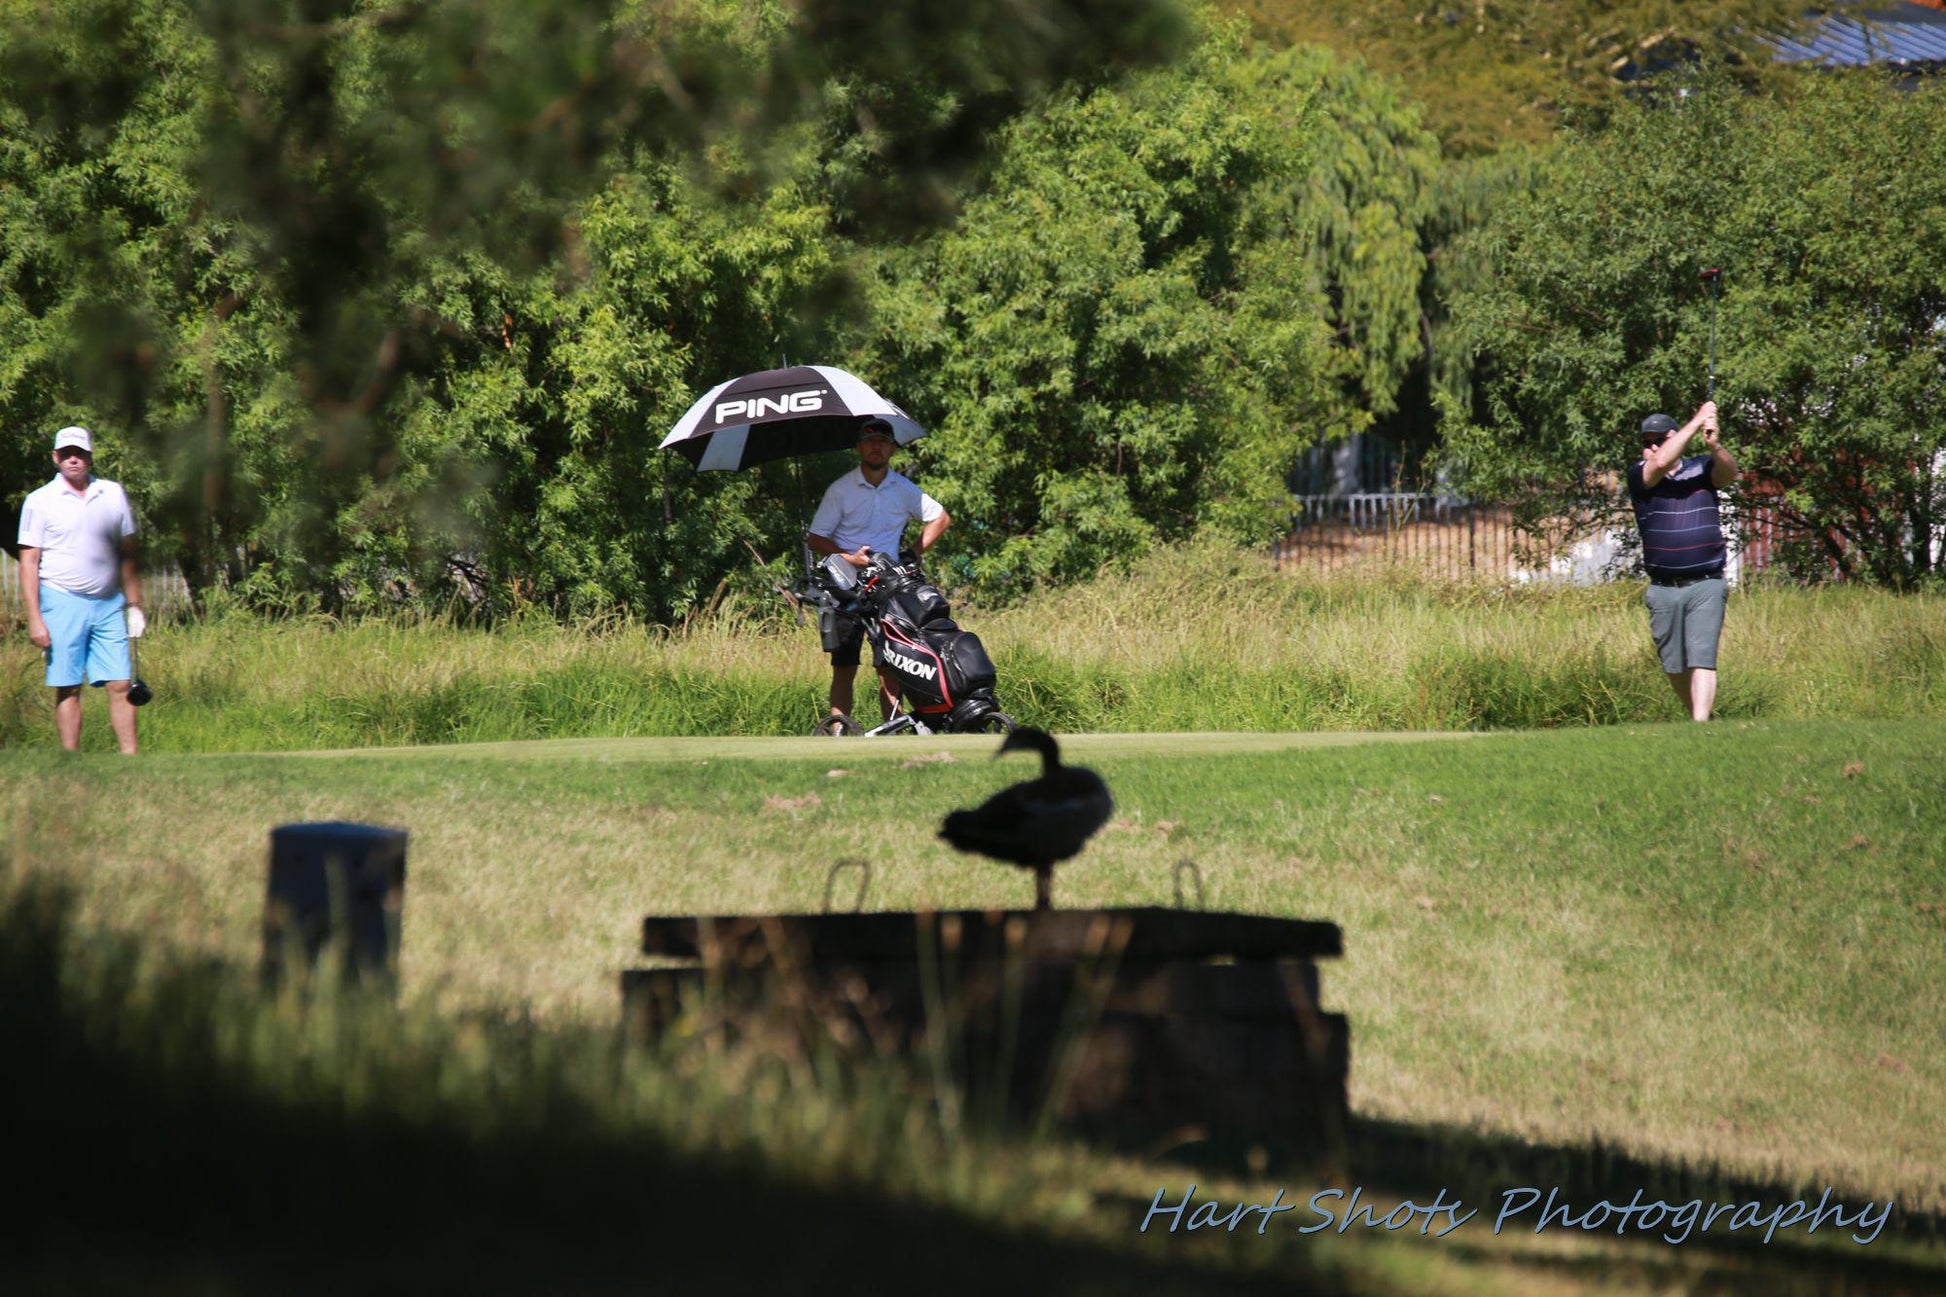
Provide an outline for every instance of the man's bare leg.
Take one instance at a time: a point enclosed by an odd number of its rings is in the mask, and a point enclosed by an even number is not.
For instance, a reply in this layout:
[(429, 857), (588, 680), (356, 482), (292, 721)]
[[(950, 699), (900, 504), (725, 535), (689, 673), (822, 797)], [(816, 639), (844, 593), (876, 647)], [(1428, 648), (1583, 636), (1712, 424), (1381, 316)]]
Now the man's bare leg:
[(108, 697), (110, 723), (121, 753), (128, 756), (137, 753), (137, 720), (136, 709), (129, 699), (130, 680), (108, 681), (104, 686)]
[(855, 678), (858, 670), (857, 666), (834, 666), (832, 670), (832, 680), (828, 700), (831, 715), (850, 715), (854, 697)]
[(881, 669), (878, 673), (879, 703), (883, 720), (890, 720), (897, 706), (898, 696), (895, 678), (889, 670)]
[(70, 751), (78, 750), (82, 721), (81, 686), (56, 686), (55, 716), (58, 736), (63, 749)]
[(1694, 721), (1703, 722), (1710, 720), (1717, 689), (1717, 674), (1714, 669), (1692, 668), (1687, 673), (1691, 678), (1688, 691), (1691, 714)]
[(1686, 670), (1678, 673), (1665, 673), (1681, 705), (1686, 712), (1692, 710), (1690, 672)]

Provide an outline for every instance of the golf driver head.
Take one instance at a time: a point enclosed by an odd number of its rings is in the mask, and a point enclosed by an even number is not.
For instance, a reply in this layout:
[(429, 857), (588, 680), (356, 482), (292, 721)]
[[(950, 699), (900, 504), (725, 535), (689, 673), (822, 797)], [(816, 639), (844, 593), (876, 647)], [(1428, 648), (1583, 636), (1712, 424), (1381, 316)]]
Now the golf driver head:
[(131, 680), (127, 698), (133, 706), (140, 707), (151, 701), (153, 697), (153, 691), (140, 676), (136, 650), (136, 638), (129, 638), (128, 644)]

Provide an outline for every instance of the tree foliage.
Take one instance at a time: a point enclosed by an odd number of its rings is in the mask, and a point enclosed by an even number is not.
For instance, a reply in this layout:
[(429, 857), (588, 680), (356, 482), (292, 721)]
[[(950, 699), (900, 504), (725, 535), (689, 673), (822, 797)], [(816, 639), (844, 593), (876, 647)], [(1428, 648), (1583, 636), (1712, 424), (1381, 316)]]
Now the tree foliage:
[(941, 238), (884, 258), (871, 298), (876, 325), (862, 352), (938, 431), (915, 449), (927, 482), (968, 523), (954, 541), (972, 572), (992, 589), (1077, 577), (1203, 528), (1234, 537), (1268, 537), (1286, 511), (1279, 478), (1298, 448), (1347, 425), (1352, 415), (1328, 387), (1326, 302), (1308, 256), (1313, 242), (1300, 202), (1318, 133), (1313, 97), (1319, 80), (1283, 57), (1278, 69), (1218, 36), (1181, 67), (1141, 74), (1121, 86), (1061, 95), (1003, 129), (988, 189)]
[(1334, 338), (1333, 366), (1360, 413), (1381, 417), (1394, 410), (1400, 386), (1426, 349), (1421, 296), (1429, 268), (1424, 231), (1434, 215), (1440, 174), (1438, 146), (1398, 81), (1373, 74), (1362, 62), (1313, 45), (1252, 57), (1238, 69), (1252, 97), (1267, 102), (1307, 102), (1308, 160), (1300, 176), (1280, 196), (1287, 215), (1311, 236), (1310, 260), (1315, 283), (1324, 293)]
[[(1424, 264), (1414, 241), (1433, 148), (1394, 87), (1318, 50), (1268, 54), (1147, 0), (1036, 0), (1024, 10), (843, 3), (799, 10), (706, 0), (617, 8), (474, 0), (429, 5), (300, 0), (9, 0), (0, 55), (0, 437), (18, 497), (44, 477), (46, 431), (77, 420), (104, 432), (103, 469), (129, 483), (158, 543), (201, 589), (225, 588), (259, 605), (357, 608), (457, 592), (477, 602), (673, 617), (760, 559), (793, 553), (804, 501), (837, 465), (698, 475), (653, 447), (699, 391), (729, 375), (793, 360), (847, 361), (935, 428), (917, 460), (961, 520), (949, 544), (991, 591), (1082, 575), (1167, 537), (1266, 537), (1283, 517), (1280, 479), (1297, 447), (1360, 426), (1391, 399), (1417, 336), (1412, 302)], [(1129, 65), (1181, 48), (1183, 63), (1131, 76)]]
[(1768, 494), (1812, 546), (1811, 566), (1903, 586), (1931, 572), (1946, 510), (1946, 429), (1936, 415), (1946, 391), (1946, 212), (1937, 192), (1946, 146), (1937, 128), (1946, 99), (1937, 85), (1905, 89), (1866, 74), (1811, 78), (1789, 97), (1741, 95), (1720, 77), (1621, 111), (1606, 132), (1575, 136), (1540, 168), (1531, 187), (1503, 203), (1478, 238), (1492, 274), (1454, 304), (1460, 325), (1491, 362), (1484, 383), (1488, 418), (1449, 427), (1449, 452), (1485, 492), (1528, 490), (1535, 512), (1580, 508), (1613, 518), (1621, 507), (1605, 474), (1637, 456), (1633, 427), (1652, 409), (1685, 414), (1705, 396), (1713, 309), (1700, 271), (1721, 267), (1716, 395), (1749, 489)]
[[(939, 198), (974, 173), (987, 132), (1047, 86), (1100, 77), (1167, 53), (1185, 29), (1160, 0), (1040, 0), (1004, 7), (845, 1), (796, 8), (687, 0), (616, 5), (606, 0), (9, 0), (0, 13), (0, 416), (21, 492), (44, 474), (46, 429), (80, 419), (106, 432), (105, 466), (127, 480), (199, 587), (224, 583), (266, 600), (294, 596), (352, 603), (409, 580), (424, 589), (447, 563), (569, 606), (639, 597), (661, 612), (689, 514), (648, 535), (660, 484), (642, 445), (675, 399), (721, 371), (769, 363), (807, 289), (836, 257), (825, 196), (800, 189), (804, 177), (872, 199), (850, 230), (898, 233), (945, 214)], [(714, 548), (686, 559), (699, 572), (747, 531), (727, 499), (699, 520)], [(656, 249), (648, 261), (621, 242), (640, 235)], [(643, 296), (599, 301), (616, 283)]]
[[(1427, 121), (1452, 156), (1473, 156), (1513, 146), (1532, 149), (1550, 143), (1565, 114), (1606, 112), (1643, 75), (1700, 53), (1721, 57), (1753, 54), (1759, 34), (1791, 30), (1807, 7), (1789, 0), (1233, 0), (1226, 7), (1248, 16), (1267, 34), (1282, 40), (1315, 43), (1362, 56), (1376, 69), (1411, 86), (1425, 109)], [(1761, 77), (1767, 64), (1760, 54), (1743, 64), (1742, 76)]]

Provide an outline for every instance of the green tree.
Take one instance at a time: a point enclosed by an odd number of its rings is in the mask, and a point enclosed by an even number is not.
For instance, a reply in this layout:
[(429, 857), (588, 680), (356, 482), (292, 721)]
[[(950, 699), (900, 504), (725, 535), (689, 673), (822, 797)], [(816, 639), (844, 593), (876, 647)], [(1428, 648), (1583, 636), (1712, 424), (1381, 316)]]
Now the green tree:
[(1566, 510), (1615, 521), (1623, 510), (1611, 473), (1637, 454), (1632, 428), (1651, 409), (1685, 413), (1705, 396), (1712, 306), (1699, 272), (1722, 268), (1716, 395), (1750, 490), (1766, 493), (1816, 549), (1813, 572), (1829, 565), (1856, 577), (1904, 586), (1932, 571), (1946, 511), (1946, 426), (1936, 417), (1946, 386), (1946, 212), (1937, 193), (1946, 147), (1937, 128), (1946, 99), (1937, 85), (1905, 90), (1874, 74), (1812, 77), (1788, 97), (1744, 96), (1719, 77), (1623, 110), (1604, 133), (1574, 136), (1539, 169), (1530, 188), (1503, 203), (1478, 238), (1492, 274), (1453, 304), (1459, 325), (1489, 359), (1484, 420), (1453, 419), (1448, 450), (1486, 493), (1523, 493), (1531, 517)]
[(1280, 479), (1300, 447), (1349, 425), (1355, 415), (1331, 386), (1325, 299), (1311, 266), (1312, 233), (1291, 194), (1304, 186), (1315, 134), (1310, 79), (1264, 74), (1232, 37), (1207, 38), (1179, 68), (1136, 75), (1123, 85), (1056, 96), (1001, 131), (990, 181), (950, 233), (885, 258), (870, 297), (878, 330), (861, 349), (866, 365), (936, 430), (914, 453), (926, 482), (962, 519), (951, 544), (990, 591), (1079, 578), (1161, 541), (1209, 531), (1239, 539), (1264, 540), (1281, 525), (1287, 505)]
[(1427, 346), (1421, 294), (1429, 269), (1423, 230), (1434, 215), (1440, 163), (1437, 141), (1421, 125), (1419, 112), (1396, 80), (1376, 75), (1360, 61), (1315, 45), (1274, 52), (1259, 50), (1239, 63), (1237, 74), (1250, 99), (1307, 103), (1308, 163), (1282, 195), (1293, 224), (1311, 232), (1310, 262), (1317, 287), (1323, 292), (1333, 332), (1332, 361), (1356, 408), (1367, 415), (1384, 416), (1396, 409), (1399, 389)]
[(617, 600), (662, 619), (706, 596), (724, 574), (748, 565), (752, 548), (769, 557), (795, 551), (790, 464), (740, 473), (693, 474), (683, 461), (654, 448), (703, 387), (739, 372), (775, 366), (785, 355), (803, 360), (822, 332), (820, 304), (845, 292), (846, 242), (832, 232), (830, 208), (793, 183), (772, 186), (760, 198), (727, 206), (697, 192), (676, 168), (639, 159), (581, 211), (574, 224), (587, 272), (542, 283), (512, 346), (530, 383), (522, 406), (518, 469), (497, 453), (507, 480), (493, 495), (488, 532), (498, 553), (494, 569), (521, 571), (543, 591), (568, 592), (567, 606), (586, 608)]
[[(117, 465), (200, 583), (353, 605), (411, 577), (424, 587), (455, 551), (570, 607), (646, 588), (619, 551), (642, 537), (632, 513), (591, 553), (579, 545), (596, 496), (640, 498), (644, 428), (667, 412), (673, 365), (693, 388), (715, 370), (768, 364), (778, 329), (749, 331), (750, 301), (791, 302), (803, 225), (776, 245), (785, 268), (772, 275), (763, 238), (726, 237), (700, 258), (658, 243), (667, 263), (638, 278), (700, 296), (697, 274), (745, 274), (760, 286), (720, 313), (657, 321), (664, 345), (617, 337), (654, 299), (610, 312), (575, 278), (622, 264), (600, 241), (611, 180), (636, 167), (651, 192), (690, 183), (768, 215), (774, 186), (802, 183), (800, 127), (827, 130), (825, 151), (858, 186), (906, 170), (912, 186), (881, 186), (853, 229), (911, 229), (978, 163), (984, 133), (1044, 87), (1165, 55), (1181, 29), (1175, 10), (1159, 0), (1037, 0), (1004, 9), (847, 1), (800, 9), (697, 0), (637, 5), (519, 0), (3, 0), (0, 24), (0, 396), (11, 454), (25, 475), (48, 428), (83, 417), (128, 451)], [(524, 556), (468, 525), (506, 521), (505, 502), (524, 501), (542, 539)], [(607, 360), (651, 384), (649, 393), (617, 396)]]
[(1565, 114), (1606, 113), (1642, 75), (1701, 54), (1742, 58), (1742, 76), (1760, 78), (1768, 63), (1757, 44), (1760, 34), (1792, 30), (1807, 8), (1793, 0), (1445, 0), (1229, 0), (1223, 7), (1248, 17), (1267, 37), (1288, 42), (1310, 42), (1363, 57), (1372, 67), (1412, 87), (1449, 156), (1461, 157), (1543, 145), (1553, 138)]

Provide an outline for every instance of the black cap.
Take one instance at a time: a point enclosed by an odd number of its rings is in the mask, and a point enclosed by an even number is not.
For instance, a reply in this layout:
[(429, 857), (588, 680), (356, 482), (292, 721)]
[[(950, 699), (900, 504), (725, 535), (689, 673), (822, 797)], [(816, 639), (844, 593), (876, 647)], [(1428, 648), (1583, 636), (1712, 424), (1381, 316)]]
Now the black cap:
[(1675, 419), (1664, 413), (1654, 413), (1644, 419), (1640, 426), (1642, 438), (1647, 443), (1657, 443), (1678, 430), (1679, 425)]
[(892, 426), (888, 421), (880, 417), (874, 416), (867, 419), (860, 425), (859, 436), (861, 440), (866, 437), (876, 435), (882, 436), (888, 439), (896, 440)]

